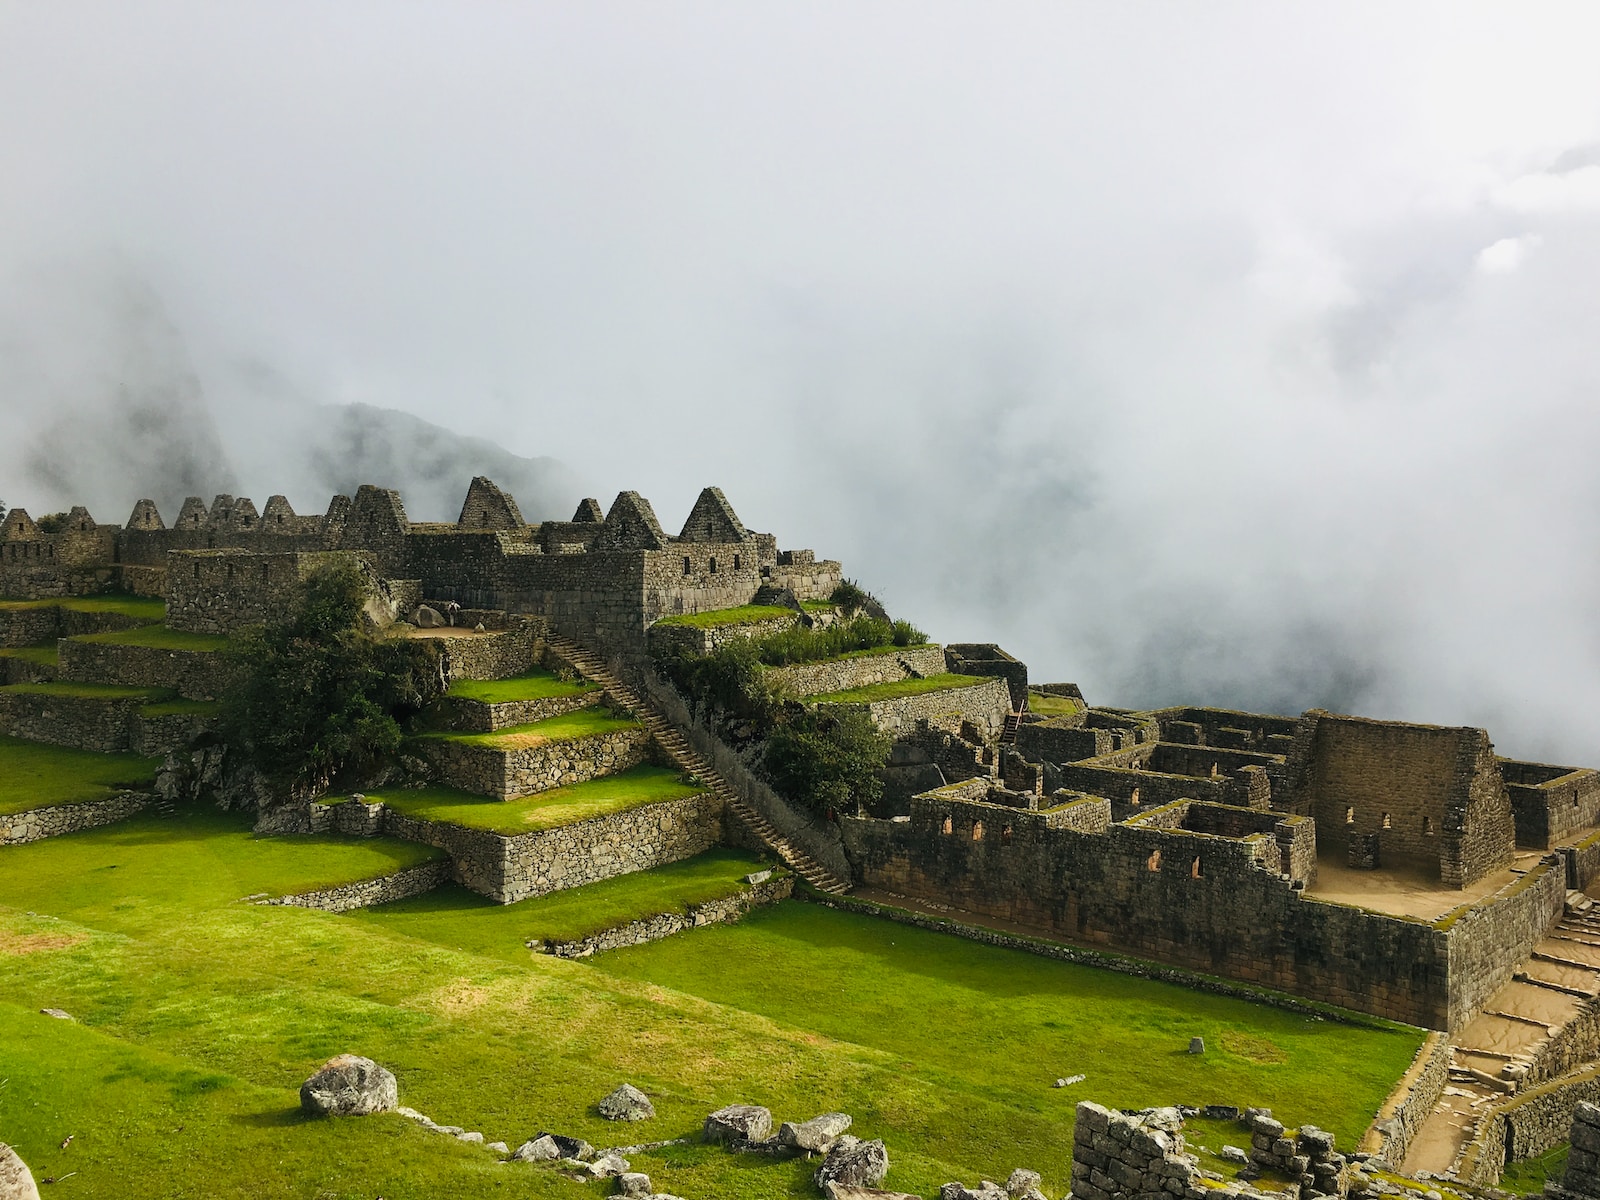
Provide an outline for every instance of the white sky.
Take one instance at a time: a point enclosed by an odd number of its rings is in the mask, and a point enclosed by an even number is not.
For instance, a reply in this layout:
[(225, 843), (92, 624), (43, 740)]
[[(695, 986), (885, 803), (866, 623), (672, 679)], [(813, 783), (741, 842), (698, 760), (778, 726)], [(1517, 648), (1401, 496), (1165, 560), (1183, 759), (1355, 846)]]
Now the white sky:
[(1317, 701), (1385, 717), (1487, 724), (1503, 751), (1600, 762), (1594, 534), (1600, 507), (1596, 280), (1600, 280), (1600, 6), (1583, 4), (826, 4), (0, 3), (0, 471), (0, 497), (46, 508), (26, 470), (42, 414), (91, 413), (127, 387), (128, 334), (104, 297), (129, 278), (158, 299), (174, 338), (139, 370), (189, 372), (218, 420), (243, 489), (258, 498), (287, 486), (296, 447), (261, 416), (289, 397), (398, 407), (522, 454), (562, 458), (600, 498), (638, 487), (674, 528), (703, 484), (720, 483), (749, 524), (826, 553), (941, 640), (1000, 640), (1045, 679), (1077, 679), (1095, 702), (1220, 701), (1292, 711)]

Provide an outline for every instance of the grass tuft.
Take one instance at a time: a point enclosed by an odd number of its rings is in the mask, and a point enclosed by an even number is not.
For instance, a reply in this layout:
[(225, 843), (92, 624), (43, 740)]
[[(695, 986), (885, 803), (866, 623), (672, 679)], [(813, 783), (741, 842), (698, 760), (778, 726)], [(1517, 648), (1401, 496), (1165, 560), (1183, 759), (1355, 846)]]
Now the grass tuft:
[(781, 606), (748, 605), (738, 607), (691, 614), (680, 614), (664, 617), (657, 621), (657, 625), (707, 629), (733, 625), (751, 624), (787, 617), (792, 618), (796, 617), (794, 610)]

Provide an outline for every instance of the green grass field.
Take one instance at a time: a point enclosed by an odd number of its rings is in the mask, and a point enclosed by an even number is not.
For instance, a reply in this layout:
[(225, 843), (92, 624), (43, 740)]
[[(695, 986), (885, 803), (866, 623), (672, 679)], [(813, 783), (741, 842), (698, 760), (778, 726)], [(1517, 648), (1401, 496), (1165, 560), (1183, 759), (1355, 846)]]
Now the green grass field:
[(59, 666), (59, 650), (57, 642), (51, 641), (28, 646), (0, 648), (0, 657), (12, 657), (40, 665), (49, 666)]
[(504, 801), (450, 788), (395, 790), (367, 794), (370, 801), (381, 801), (409, 817), (508, 834), (534, 832), (668, 800), (675, 800), (705, 792), (705, 787), (687, 783), (678, 770), (647, 765), (641, 765), (615, 775), (541, 792), (521, 799)]
[(164, 700), (174, 695), (173, 690), (164, 688), (144, 688), (118, 685), (52, 681), (14, 684), (0, 688), (0, 692), (100, 701), (119, 700), (132, 700), (154, 703)]
[(1565, 1171), (1571, 1144), (1564, 1143), (1539, 1156), (1507, 1164), (1498, 1186), (1505, 1191), (1527, 1195), (1542, 1195), (1546, 1181), (1560, 1183)]
[(690, 614), (680, 614), (661, 618), (656, 624), (664, 626), (682, 626), (701, 629), (715, 628), (730, 625), (751, 624), (780, 618), (796, 616), (794, 610), (781, 606), (747, 605), (733, 608)]
[[(1348, 1148), (1420, 1043), (1421, 1032), (1382, 1024), (1341, 1025), (792, 902), (647, 947), (576, 962), (517, 953), (524, 922), (593, 921), (611, 901), (632, 912), (658, 881), (618, 880), (614, 891), (502, 909), (452, 893), (348, 916), (240, 902), (244, 896), (302, 891), (391, 872), (428, 850), (383, 839), (253, 838), (244, 816), (197, 810), (172, 820), (143, 819), (0, 852), (0, 1129), (56, 1197), (416, 1199), (602, 1196), (610, 1186), (574, 1184), (545, 1167), (496, 1164), (488, 1151), (424, 1132), (395, 1116), (310, 1122), (298, 1116), (296, 1088), (323, 1059), (340, 1052), (368, 1054), (397, 1072), (401, 1103), (513, 1145), (548, 1127), (604, 1145), (693, 1135), (709, 1110), (739, 1100), (769, 1105), (780, 1120), (836, 1109), (854, 1114), (859, 1136), (886, 1138), (893, 1163), (887, 1185), (928, 1197), (947, 1179), (1002, 1178), (1018, 1164), (1042, 1170), (1049, 1195), (1066, 1190), (1073, 1107), (1083, 1097), (1118, 1105), (1209, 1101), (1270, 1104), (1285, 1122), (1324, 1125)], [(812, 1197), (814, 1165), (693, 1144), (630, 1156), (661, 1191), (720, 1200)], [(598, 1118), (593, 1105), (625, 1079), (653, 1096), (657, 1119), (620, 1128)], [(668, 871), (740, 871), (732, 859), (683, 864)], [(1086, 1083), (1055, 1090), (1053, 1077), (1080, 1072)], [(1185, 1054), (1191, 1035), (1207, 1037), (1207, 1055)], [(65, 1008), (76, 1022), (39, 1017), (41, 1007)], [(681, 899), (684, 877), (664, 888)]]
[(499, 703), (574, 696), (596, 691), (600, 685), (584, 680), (566, 681), (548, 671), (536, 670), (514, 677), (495, 680), (457, 680), (448, 688), (447, 696), (489, 703)]
[(389, 931), (448, 947), (526, 965), (532, 952), (525, 945), (531, 939), (571, 940), (659, 913), (682, 913), (687, 906), (730, 895), (745, 888), (742, 878), (765, 865), (759, 857), (747, 851), (719, 849), (668, 865), (502, 906), (454, 885), (432, 893), (348, 914), (351, 919), (369, 921)]
[(29, 741), (0, 735), (0, 813), (14, 813), (36, 808), (102, 799), (121, 791), (144, 789), (152, 785), (160, 760), (128, 754), (101, 754)]
[(984, 678), (946, 673), (917, 679), (907, 679), (887, 682), (806, 697), (808, 703), (867, 703), (971, 686), (985, 682)]
[(71, 640), (100, 644), (121, 645), (160, 649), (205, 652), (220, 651), (228, 646), (228, 639), (221, 636), (170, 629), (164, 624), (157, 623), (124, 630), (78, 636)]
[(601, 706), (593, 706), (542, 721), (509, 727), (488, 733), (431, 732), (419, 735), (424, 738), (445, 739), (465, 744), (495, 748), (512, 749), (544, 743), (565, 741), (637, 728), (639, 723), (631, 717), (622, 717)]
[(165, 605), (163, 599), (117, 594), (102, 595), (59, 599), (27, 600), (0, 600), (0, 610), (13, 610), (57, 607), (70, 611), (84, 613), (115, 613), (138, 621), (152, 623), (162, 621), (165, 616)]

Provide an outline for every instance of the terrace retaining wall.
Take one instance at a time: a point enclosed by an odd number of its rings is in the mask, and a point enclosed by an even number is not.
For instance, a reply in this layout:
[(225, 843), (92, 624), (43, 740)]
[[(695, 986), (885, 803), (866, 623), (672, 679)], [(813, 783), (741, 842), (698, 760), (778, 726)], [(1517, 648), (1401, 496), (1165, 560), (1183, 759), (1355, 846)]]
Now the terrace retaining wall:
[(610, 950), (654, 942), (690, 929), (715, 924), (736, 922), (752, 909), (772, 904), (789, 897), (793, 892), (794, 878), (786, 874), (777, 874), (731, 895), (687, 906), (683, 913), (662, 913), (638, 920), (579, 939), (562, 941), (545, 939), (532, 940), (526, 944), (536, 952), (566, 958), (582, 958)]
[(377, 878), (360, 881), (327, 889), (257, 901), (258, 904), (301, 907), (336, 913), (391, 902), (432, 891), (451, 878), (451, 863), (445, 858)]
[(725, 644), (741, 639), (755, 639), (787, 630), (799, 621), (799, 613), (745, 623), (718, 625), (704, 628), (669, 622), (658, 622), (648, 628), (647, 637), (650, 655), (659, 658), (667, 658), (685, 655), (709, 654)]
[(1377, 1164), (1391, 1170), (1400, 1169), (1416, 1135), (1437, 1105), (1448, 1082), (1453, 1049), (1449, 1039), (1435, 1030), (1430, 1033), (1416, 1053), (1413, 1062), (1392, 1092), (1364, 1137), (1362, 1147), (1372, 1153)]
[(1566, 1076), (1524, 1092), (1498, 1104), (1481, 1118), (1472, 1140), (1462, 1153), (1456, 1177), (1468, 1186), (1491, 1187), (1497, 1185), (1507, 1163), (1534, 1157), (1569, 1141), (1574, 1110), (1580, 1102), (1600, 1103), (1600, 1066), (1591, 1065)]
[(894, 736), (915, 733), (919, 721), (934, 720), (946, 714), (956, 714), (978, 727), (985, 737), (991, 739), (999, 735), (1011, 710), (1011, 694), (1005, 679), (991, 678), (971, 685), (862, 703), (829, 702), (817, 706), (823, 709), (864, 709), (879, 730)]
[(601, 689), (595, 688), (579, 694), (518, 701), (490, 702), (451, 696), (445, 697), (444, 703), (451, 715), (451, 728), (466, 732), (492, 732), (517, 725), (534, 723), (596, 704), (601, 698)]
[(0, 814), (0, 845), (16, 845), (72, 833), (121, 821), (142, 811), (154, 802), (155, 797), (149, 793), (123, 792), (104, 799), (44, 807), (11, 814)]
[(944, 650), (936, 644), (891, 649), (868, 655), (770, 668), (769, 675), (795, 696), (808, 696), (903, 680), (940, 675), (945, 671)]
[(132, 747), (139, 718), (138, 710), (146, 701), (142, 698), (97, 699), (32, 692), (0, 692), (0, 733), (49, 744), (105, 753), (126, 751)]
[(163, 649), (150, 647), (89, 642), (67, 639), (60, 642), (60, 662), (58, 676), (62, 681), (138, 687), (174, 689), (187, 700), (214, 700), (224, 692), (234, 677), (234, 671), (219, 652)]
[(418, 738), (412, 745), (448, 785), (477, 794), (503, 798), (518, 797), (618, 773), (644, 761), (652, 739), (641, 726), (605, 733), (522, 748), (489, 747), (435, 737)]

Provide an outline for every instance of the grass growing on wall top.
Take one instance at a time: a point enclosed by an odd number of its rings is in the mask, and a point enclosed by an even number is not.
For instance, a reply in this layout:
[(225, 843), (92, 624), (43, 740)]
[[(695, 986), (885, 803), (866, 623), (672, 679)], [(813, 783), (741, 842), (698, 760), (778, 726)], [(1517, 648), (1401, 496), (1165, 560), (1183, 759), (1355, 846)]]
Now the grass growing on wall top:
[(906, 679), (881, 683), (807, 697), (807, 703), (868, 703), (976, 685), (988, 682), (985, 678), (946, 673), (917, 679)]
[(380, 801), (408, 817), (491, 831), (508, 835), (534, 832), (621, 812), (649, 804), (680, 799), (705, 792), (705, 786), (687, 783), (677, 770), (643, 764), (620, 773), (538, 793), (521, 799), (502, 800), (444, 787), (367, 793), (368, 801)]
[(165, 618), (165, 604), (163, 599), (119, 594), (102, 595), (59, 599), (24, 600), (0, 600), (0, 611), (49, 608), (58, 607), (69, 611), (95, 614), (114, 613), (144, 622), (159, 622)]
[[(62, 1196), (392, 1199), (600, 1196), (545, 1167), (497, 1164), (485, 1150), (424, 1132), (394, 1116), (315, 1122), (298, 1116), (298, 1085), (331, 1054), (367, 1054), (397, 1073), (401, 1103), (513, 1145), (545, 1128), (604, 1144), (695, 1136), (709, 1110), (738, 1101), (766, 1104), (782, 1120), (838, 1109), (855, 1115), (855, 1134), (886, 1139), (893, 1160), (887, 1186), (928, 1196), (948, 1179), (1004, 1178), (1018, 1164), (1043, 1171), (1047, 1195), (1066, 1192), (1074, 1104), (1081, 1098), (1138, 1106), (1179, 1101), (1272, 1104), (1285, 1122), (1312, 1122), (1338, 1132), (1342, 1150), (1405, 1068), (1422, 1034), (1320, 1023), (1273, 1010), (793, 903), (660, 943), (661, 958), (626, 950), (581, 963), (515, 953), (492, 929), (500, 912), (455, 920), (444, 912), (340, 915), (238, 902), (247, 894), (301, 891), (391, 872), (427, 850), (378, 839), (253, 838), (243, 816), (199, 811), (178, 819), (146, 819), (0, 851), (0, 1075), (0, 1129), (39, 1176), (78, 1174), (51, 1189)], [(725, 1200), (815, 1197), (814, 1161), (781, 1161), (695, 1144), (628, 1156), (664, 1192)], [(658, 1118), (623, 1130), (596, 1115), (594, 1104), (625, 1079), (652, 1095)], [(1271, 1063), (1224, 1050), (1218, 1032), (1237, 1029), (1268, 1041), (1287, 1058)], [(1088, 1070), (1086, 1083), (1053, 1090), (1053, 1077)], [(1192, 1034), (1207, 1036), (1206, 1056), (1184, 1054)], [(76, 1022), (49, 1022), (40, 1007), (65, 1008)]]
[(1076, 714), (1085, 711), (1086, 706), (1074, 698), (1033, 691), (1027, 693), (1029, 710), (1042, 716), (1050, 717)]
[(229, 640), (222, 636), (171, 629), (163, 623), (157, 623), (124, 630), (76, 636), (71, 640), (97, 644), (121, 645), (160, 649), (202, 652), (213, 652), (225, 649)]
[(487, 703), (501, 703), (573, 696), (597, 690), (599, 685), (586, 680), (566, 681), (549, 671), (535, 670), (518, 676), (494, 680), (456, 680), (447, 691), (448, 696)]
[(175, 694), (172, 688), (146, 688), (120, 685), (51, 681), (13, 684), (0, 688), (1, 692), (63, 698), (104, 701), (117, 700), (137, 700), (153, 703), (166, 699)]
[(663, 626), (677, 626), (706, 629), (732, 625), (751, 624), (780, 618), (796, 616), (794, 610), (782, 606), (746, 605), (733, 608), (690, 614), (678, 614), (661, 618), (655, 624)]
[(0, 657), (14, 658), (44, 666), (59, 666), (59, 649), (56, 640), (27, 646), (0, 648)]
[(146, 789), (152, 785), (161, 760), (129, 754), (104, 754), (38, 743), (0, 735), (0, 813), (14, 813), (36, 808), (103, 799), (121, 791)]
[(764, 866), (759, 856), (743, 850), (715, 849), (686, 860), (502, 906), (461, 887), (453, 887), (348, 914), (351, 919), (369, 921), (388, 930), (454, 949), (464, 949), (525, 965), (531, 953), (526, 944), (530, 939), (573, 940), (662, 913), (683, 913), (688, 906), (745, 891), (743, 877)]
[(639, 723), (631, 717), (622, 717), (601, 706), (593, 706), (545, 720), (506, 728), (490, 733), (437, 732), (420, 735), (425, 738), (441, 739), (491, 748), (508, 749), (537, 746), (544, 743), (572, 740), (637, 728)]

